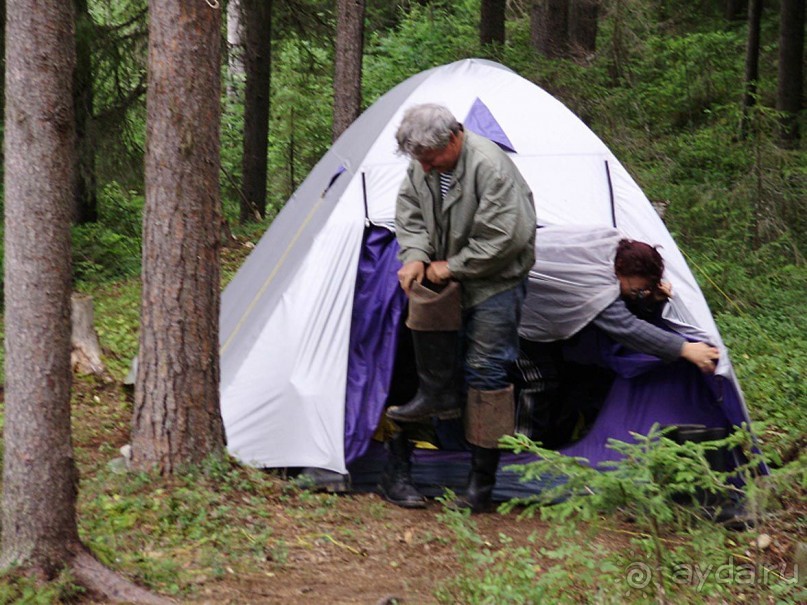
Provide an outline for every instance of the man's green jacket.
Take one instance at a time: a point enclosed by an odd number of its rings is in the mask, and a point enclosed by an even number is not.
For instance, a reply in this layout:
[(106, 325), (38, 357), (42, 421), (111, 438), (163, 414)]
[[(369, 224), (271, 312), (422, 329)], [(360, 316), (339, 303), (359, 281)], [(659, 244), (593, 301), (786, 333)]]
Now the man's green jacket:
[(411, 162), (397, 198), (396, 213), (396, 235), (400, 247), (399, 258), (402, 262), (447, 260), (452, 276), (463, 284), (463, 307), (470, 308), (500, 292), (512, 288), (526, 277), (534, 262), (534, 245), (536, 221), (532, 192), (509, 156), (493, 142), (466, 130), (462, 147), (449, 189), (444, 199), (440, 191), (440, 177), (435, 169), (426, 174), (416, 160)]

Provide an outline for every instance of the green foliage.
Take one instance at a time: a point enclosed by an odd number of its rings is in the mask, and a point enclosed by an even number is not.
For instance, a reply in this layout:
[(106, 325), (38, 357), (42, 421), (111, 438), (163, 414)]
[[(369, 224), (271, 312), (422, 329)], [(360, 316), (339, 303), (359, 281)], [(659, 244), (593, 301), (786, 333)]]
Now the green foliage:
[(461, 572), (437, 588), (436, 595), (440, 603), (463, 603), (471, 605), (539, 602), (548, 596), (536, 580), (540, 569), (530, 548), (513, 546), (510, 537), (499, 533), (499, 545), (493, 546), (479, 536), (476, 523), (468, 517), (467, 513), (446, 509), (439, 517), (454, 533), (453, 547), (457, 553)]
[(706, 33), (695, 33), (677, 36), (654, 36), (648, 39), (644, 51), (632, 65), (633, 74), (631, 92), (634, 119), (652, 132), (657, 133), (703, 123), (709, 119), (709, 110), (738, 100), (742, 93), (742, 80), (735, 76), (742, 71), (745, 38), (740, 32), (715, 31)]
[(364, 99), (370, 104), (394, 86), (411, 76), (423, 70), (471, 56), (480, 56), (478, 26), (479, 0), (462, 0), (454, 3), (437, 3), (425, 5), (413, 4), (408, 12), (403, 14), (397, 27), (392, 32), (370, 32), (365, 53), (363, 72)]
[(143, 0), (88, 0), (88, 8), (93, 21), (91, 46), (94, 77), (93, 84), (93, 120), (89, 133), (98, 147), (96, 158), (99, 182), (103, 184), (112, 181), (123, 183), (126, 188), (142, 188), (143, 154), (145, 147), (145, 100), (147, 40), (147, 2)]
[(45, 585), (37, 579), (22, 575), (16, 569), (12, 568), (0, 572), (0, 604), (31, 605), (52, 605), (56, 603), (65, 603), (78, 602), (85, 592), (80, 586), (76, 585), (72, 576), (67, 570), (61, 572), (56, 579)]
[(302, 182), (312, 168), (329, 147), (332, 139), (332, 69), (330, 49), (315, 46), (306, 40), (294, 37), (275, 45), (272, 75), (268, 199), (268, 215), (273, 216)]
[(80, 536), (101, 561), (130, 575), (140, 582), (161, 592), (176, 595), (192, 595), (200, 584), (232, 574), (254, 574), (256, 569), (270, 570), (283, 567), (288, 561), (290, 545), (281, 537), (276, 537), (272, 527), (277, 521), (278, 502), (285, 499), (284, 514), (293, 518), (299, 529), (299, 541), (307, 536), (312, 540), (323, 539), (332, 542), (336, 539), (323, 532), (319, 523), (333, 521), (335, 496), (296, 492), (282, 496), (276, 479), (264, 472), (240, 466), (227, 457), (211, 456), (208, 460), (168, 479), (144, 473), (117, 474), (110, 471), (100, 472), (84, 482), (79, 504)]
[(97, 222), (73, 226), (73, 263), (75, 280), (88, 283), (101, 283), (116, 279), (126, 278), (140, 274), (141, 216), (144, 202), (142, 197), (132, 192), (124, 192), (116, 183), (109, 183), (99, 195), (98, 207), (99, 217)]
[[(162, 485), (159, 479), (146, 474), (128, 475), (100, 474), (86, 492), (92, 495), (90, 500), (80, 500), (80, 531), (82, 538), (103, 563), (126, 569), (145, 584), (176, 595), (191, 586), (193, 578), (202, 574), (223, 575), (228, 561), (234, 554), (251, 555), (253, 548), (251, 542), (268, 536), (267, 519), (254, 516), (259, 504), (273, 489), (270, 479), (258, 471), (243, 469), (224, 459), (211, 458), (205, 464), (189, 469), (187, 473), (176, 478), (173, 484)], [(181, 567), (170, 553), (187, 551), (190, 547), (195, 553), (193, 565)]]
[[(613, 442), (609, 445), (622, 456), (618, 461), (607, 463), (598, 471), (584, 461), (542, 448), (523, 436), (505, 438), (502, 443), (518, 452), (528, 451), (538, 457), (534, 462), (510, 467), (526, 482), (537, 482), (544, 487), (537, 495), (507, 502), (499, 508), (505, 513), (519, 507), (524, 515), (540, 514), (549, 526), (548, 535), (537, 543), (556, 545), (539, 547), (532, 535), (527, 545), (515, 546), (511, 538), (500, 535), (498, 547), (485, 542), (466, 513), (447, 510), (441, 518), (453, 530), (461, 571), (437, 590), (441, 602), (486, 603), (598, 602), (606, 603), (695, 602), (716, 599), (778, 598), (781, 603), (795, 603), (801, 598), (795, 579), (761, 558), (759, 551), (750, 555), (720, 525), (710, 522), (698, 504), (704, 493), (725, 494), (737, 492), (726, 473), (715, 471), (706, 461), (707, 451), (744, 446), (750, 460), (738, 470), (745, 483), (744, 491), (749, 512), (759, 528), (766, 518), (761, 514), (777, 493), (804, 490), (804, 468), (792, 469), (788, 477), (757, 477), (760, 456), (750, 453), (749, 433), (740, 430), (725, 440), (680, 445), (665, 437), (666, 432), (653, 428), (647, 436), (634, 435), (635, 443)], [(630, 530), (619, 530), (619, 520), (630, 520)], [(602, 540), (603, 535), (618, 536), (621, 531), (622, 540)]]
[(138, 350), (138, 331), (140, 312), (140, 283), (137, 279), (119, 282), (94, 291), (95, 328), (104, 354), (103, 359), (110, 373), (118, 379), (123, 380), (129, 371), (130, 365)]

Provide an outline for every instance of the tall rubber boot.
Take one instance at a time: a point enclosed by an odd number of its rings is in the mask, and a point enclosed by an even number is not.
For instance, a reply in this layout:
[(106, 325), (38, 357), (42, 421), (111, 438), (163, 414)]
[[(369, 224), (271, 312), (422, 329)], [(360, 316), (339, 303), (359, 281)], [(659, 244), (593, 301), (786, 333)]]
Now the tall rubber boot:
[(389, 502), (405, 508), (425, 508), (426, 504), (425, 498), (420, 494), (413, 484), (411, 476), (411, 459), (412, 446), (403, 432), (398, 432), (385, 443), (388, 457), (379, 485), (380, 494)]
[(474, 514), (491, 512), (494, 508), (492, 497), (501, 452), (497, 449), (492, 449), (472, 446), (471, 470), (465, 495), (457, 499), (455, 503), (455, 508), (462, 509), (469, 509)]
[(419, 386), (415, 397), (403, 406), (392, 406), (387, 409), (386, 417), (398, 422), (418, 422), (434, 417), (440, 419), (460, 418), (461, 414), (458, 392), (461, 384), (461, 363), (459, 355), (459, 331), (461, 327), (461, 286), (456, 282), (450, 282), (437, 291), (415, 282), (410, 292), (406, 326), (412, 331), (412, 335)]
[(433, 418), (444, 419), (458, 418), (462, 415), (459, 400), (459, 384), (460, 372), (458, 350), (458, 331), (413, 331), (412, 334), (419, 385), (415, 397), (403, 406), (390, 406), (386, 411), (386, 417), (398, 422), (417, 422)]

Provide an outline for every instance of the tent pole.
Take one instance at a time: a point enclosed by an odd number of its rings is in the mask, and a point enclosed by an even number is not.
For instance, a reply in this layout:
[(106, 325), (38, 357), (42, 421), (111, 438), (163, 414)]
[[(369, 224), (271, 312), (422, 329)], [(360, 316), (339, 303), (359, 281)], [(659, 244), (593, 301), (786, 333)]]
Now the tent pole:
[(617, 228), (616, 216), (615, 209), (615, 202), (612, 182), (609, 164), (607, 160), (605, 160), (605, 167), (609, 190), (610, 205), (611, 209), (612, 227)]
[(362, 182), (363, 200), (364, 206), (365, 222), (369, 221), (369, 215), (367, 195), (366, 176), (365, 172), (362, 172), (361, 175)]

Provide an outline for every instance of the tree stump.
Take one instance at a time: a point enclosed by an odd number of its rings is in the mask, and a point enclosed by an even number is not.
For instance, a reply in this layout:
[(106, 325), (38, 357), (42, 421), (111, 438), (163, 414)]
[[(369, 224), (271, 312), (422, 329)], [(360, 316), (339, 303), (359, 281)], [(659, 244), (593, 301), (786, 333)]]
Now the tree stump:
[(93, 300), (91, 296), (74, 293), (71, 297), (72, 323), (71, 348), (71, 366), (74, 372), (82, 374), (92, 374), (100, 376), (104, 373), (105, 368), (101, 358), (101, 347), (94, 326), (94, 315)]

